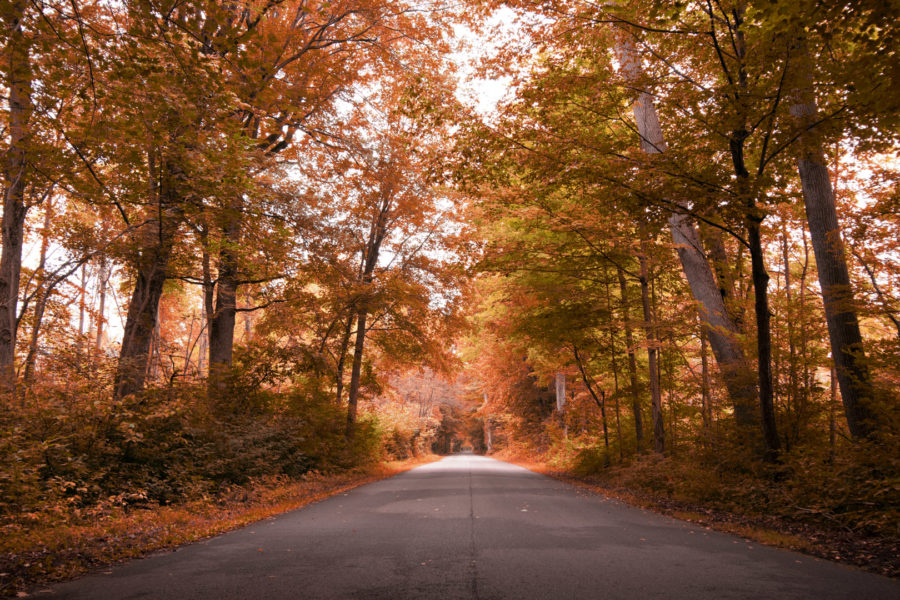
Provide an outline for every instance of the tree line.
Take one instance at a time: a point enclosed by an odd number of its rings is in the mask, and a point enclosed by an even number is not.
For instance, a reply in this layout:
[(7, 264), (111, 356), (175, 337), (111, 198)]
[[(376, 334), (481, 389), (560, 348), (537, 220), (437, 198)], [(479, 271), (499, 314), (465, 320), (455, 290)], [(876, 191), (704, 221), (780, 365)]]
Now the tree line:
[[(897, 32), (883, 3), (663, 2), (507, 2), (502, 5), (518, 14), (517, 32), (530, 35), (526, 51), (502, 53), (484, 68), (511, 78), (515, 89), (496, 122), (469, 126), (459, 142), (458, 182), (480, 198), (472, 213), (486, 242), (471, 351), (498, 410), (534, 424), (553, 412), (540, 387), (559, 372), (578, 383), (579, 396), (599, 410), (607, 461), (611, 455), (608, 430), (614, 413), (618, 447), (671, 453), (680, 428), (686, 440), (702, 440), (722, 420), (739, 445), (773, 463), (796, 447), (834, 447), (836, 435), (859, 441), (894, 439), (897, 422), (896, 256), (888, 249), (896, 240), (897, 95), (893, 94)], [(836, 420), (832, 403), (840, 398), (843, 418)]]

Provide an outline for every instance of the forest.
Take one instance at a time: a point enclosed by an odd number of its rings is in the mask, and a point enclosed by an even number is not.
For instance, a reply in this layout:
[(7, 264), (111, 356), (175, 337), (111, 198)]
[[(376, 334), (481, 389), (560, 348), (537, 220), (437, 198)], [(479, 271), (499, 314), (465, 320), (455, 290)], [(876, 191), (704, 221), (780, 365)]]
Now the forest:
[[(373, 476), (385, 461), (414, 460), (470, 448), (582, 480), (643, 503), (673, 502), (681, 512), (777, 519), (778, 542), (896, 576), (900, 571), (900, 194), (900, 37), (898, 0), (463, 0), (8, 0), (0, 4), (3, 211), (0, 281), (0, 596), (35, 581), (68, 577), (85, 568), (180, 541), (171, 531), (209, 512), (208, 529), (237, 504), (278, 503), (296, 492)], [(168, 521), (151, 534), (140, 522), (151, 514)]]

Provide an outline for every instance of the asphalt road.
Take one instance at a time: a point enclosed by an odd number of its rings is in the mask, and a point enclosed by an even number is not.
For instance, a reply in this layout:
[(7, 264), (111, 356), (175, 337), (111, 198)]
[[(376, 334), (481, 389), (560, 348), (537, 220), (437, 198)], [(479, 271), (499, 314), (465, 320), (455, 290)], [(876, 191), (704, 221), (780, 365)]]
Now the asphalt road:
[(197, 544), (123, 565), (110, 570), (35, 593), (37, 597), (104, 600), (129, 599), (185, 600), (357, 598), (500, 599), (728, 599), (733, 598), (900, 599), (900, 582), (795, 553), (773, 549), (628, 506), (503, 462), (472, 455), (458, 455)]

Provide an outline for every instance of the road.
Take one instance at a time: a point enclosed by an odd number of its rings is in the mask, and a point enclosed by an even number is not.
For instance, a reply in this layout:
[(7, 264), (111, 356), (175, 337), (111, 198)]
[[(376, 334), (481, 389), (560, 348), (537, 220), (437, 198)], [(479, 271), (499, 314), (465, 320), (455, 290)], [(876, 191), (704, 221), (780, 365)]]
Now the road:
[(133, 562), (36, 593), (36, 597), (103, 600), (136, 599), (185, 600), (358, 598), (363, 599), (602, 599), (728, 599), (732, 598), (899, 599), (900, 583), (847, 567), (776, 549), (641, 510), (506, 463), (473, 455), (457, 455), (221, 536)]

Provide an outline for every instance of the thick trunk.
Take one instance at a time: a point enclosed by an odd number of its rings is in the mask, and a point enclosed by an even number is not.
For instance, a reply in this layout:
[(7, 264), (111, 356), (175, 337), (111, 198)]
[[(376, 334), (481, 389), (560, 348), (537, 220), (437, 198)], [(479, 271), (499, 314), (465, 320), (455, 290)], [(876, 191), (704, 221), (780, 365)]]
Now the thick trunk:
[(654, 439), (654, 450), (662, 454), (665, 450), (665, 437), (660, 388), (658, 362), (657, 358), (658, 352), (658, 347), (655, 330), (655, 322), (652, 314), (649, 288), (647, 258), (640, 256), (640, 274), (641, 296), (644, 321), (645, 336), (647, 341), (648, 364)]
[(33, 110), (31, 98), (32, 73), (28, 40), (23, 31), (23, 21), (28, 2), (24, 0), (16, 0), (5, 12), (4, 24), (7, 30), (7, 40), (6, 55), (9, 62), (5, 65), (6, 77), (8, 119), (7, 132), (8, 140), (3, 167), (4, 184), (3, 211), (0, 239), (2, 246), (0, 258), (0, 391), (13, 392), (15, 385), (15, 355), (17, 331), (17, 308), (24, 236), (24, 226), (27, 209), (24, 200), (28, 162), (27, 150), (29, 121)]
[(151, 344), (157, 323), (158, 308), (166, 276), (169, 258), (169, 249), (164, 246), (146, 250), (145, 266), (138, 271), (137, 278), (128, 311), (115, 379), (115, 394), (118, 399), (140, 392), (144, 387), (150, 354)]
[(220, 263), (216, 288), (215, 305), (212, 315), (209, 339), (209, 390), (211, 394), (224, 391), (227, 386), (227, 375), (232, 366), (234, 339), (234, 331), (236, 319), (236, 296), (237, 284), (233, 265), (224, 258)]
[(642, 450), (644, 441), (642, 415), (640, 405), (640, 392), (638, 382), (638, 374), (634, 342), (630, 317), (627, 282), (623, 269), (617, 269), (621, 299), (621, 306), (627, 350), (629, 379), (630, 388), (629, 393), (632, 400), (632, 407), (635, 424), (636, 445), (638, 451)]
[(820, 282), (835, 369), (850, 433), (854, 438), (869, 437), (877, 428), (877, 419), (872, 408), (874, 392), (865, 354), (836, 208), (834, 194), (826, 163), (822, 140), (815, 126), (819, 118), (813, 88), (811, 59), (804, 43), (800, 41), (798, 48), (796, 87), (790, 111), (802, 132), (799, 139), (797, 161), (810, 233)]
[(141, 244), (141, 251), (136, 262), (136, 281), (128, 309), (114, 383), (115, 398), (121, 398), (140, 392), (144, 387), (149, 364), (151, 345), (157, 325), (160, 299), (167, 276), (172, 249), (178, 227), (178, 219), (173, 213), (175, 206), (174, 176), (170, 165), (166, 164), (162, 167), (162, 173), (157, 173), (155, 154), (151, 151), (148, 155), (149, 170), (151, 185), (150, 193), (151, 201), (146, 214), (146, 222), (142, 228), (137, 242)]
[[(700, 314), (706, 328), (710, 343), (725, 385), (733, 404), (736, 422), (741, 427), (755, 427), (759, 421), (755, 408), (757, 396), (752, 367), (739, 343), (739, 327), (729, 316), (718, 284), (705, 254), (696, 228), (687, 215), (681, 212), (674, 212), (669, 219), (670, 231), (692, 294), (700, 306)], [(664, 152), (666, 147), (657, 113), (651, 96), (642, 90), (633, 104), (633, 113), (641, 138), (641, 147), (646, 153), (653, 154)], [(641, 56), (631, 39), (622, 34), (616, 48), (620, 63), (627, 79), (637, 84), (642, 77)], [(686, 203), (675, 199), (675, 204), (685, 211), (689, 210)]]
[(223, 231), (226, 243), (220, 252), (219, 259), (215, 306), (209, 331), (209, 371), (208, 390), (210, 394), (226, 392), (228, 374), (232, 367), (236, 318), (236, 300), (238, 284), (238, 264), (236, 249), (240, 243), (241, 221), (237, 213), (231, 216)]
[(740, 427), (755, 428), (759, 422), (756, 409), (757, 391), (753, 370), (739, 343), (739, 329), (733, 320), (729, 317), (713, 273), (702, 251), (696, 230), (685, 215), (673, 214), (669, 221), (672, 236), (677, 248), (683, 269), (695, 300), (699, 302), (700, 316), (706, 330), (707, 336), (725, 385), (733, 404), (736, 421)]

